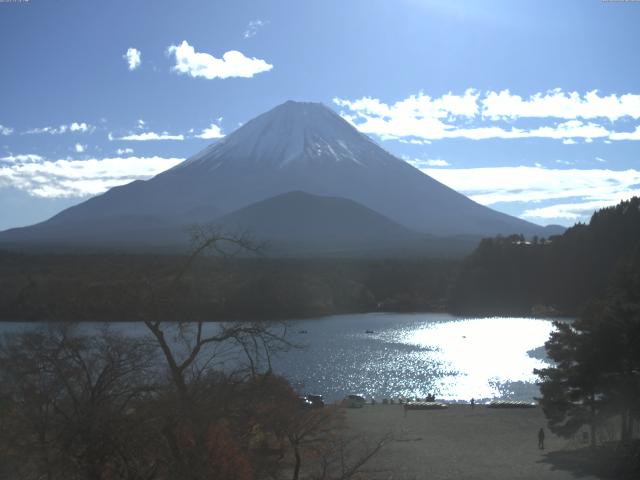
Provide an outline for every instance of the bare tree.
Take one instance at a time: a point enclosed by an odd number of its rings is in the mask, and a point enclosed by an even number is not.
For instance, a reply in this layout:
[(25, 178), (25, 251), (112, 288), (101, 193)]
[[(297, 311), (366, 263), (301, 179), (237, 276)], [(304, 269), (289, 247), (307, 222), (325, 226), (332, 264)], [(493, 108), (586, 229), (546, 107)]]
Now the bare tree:
[(150, 445), (143, 416), (137, 415), (137, 405), (154, 392), (155, 387), (149, 374), (153, 359), (152, 349), (140, 339), (122, 337), (105, 330), (91, 337), (77, 333), (73, 326), (66, 325), (6, 336), (0, 345), (0, 387), (7, 406), (2, 412), (3, 417), (0, 449), (7, 462), (12, 464), (12, 478), (69, 478), (102, 479), (105, 472), (109, 470), (111, 478), (153, 478), (154, 462), (145, 458), (145, 452)]
[(365, 465), (379, 453), (381, 449), (391, 441), (392, 437), (390, 433), (375, 439), (367, 439), (360, 435), (347, 435), (343, 433), (336, 436), (327, 443), (319, 459), (320, 467), (319, 472), (310, 476), (314, 480), (348, 480), (358, 477), (362, 472)]
[[(306, 409), (300, 408), (296, 411), (290, 413), (287, 429), (287, 436), (292, 447), (294, 457), (293, 462), (292, 480), (298, 480), (302, 478), (310, 478), (316, 480), (345, 480), (350, 479), (360, 473), (362, 469), (391, 439), (390, 434), (374, 439), (367, 439), (359, 435), (350, 435), (345, 422), (344, 409), (336, 406), (332, 406), (319, 409)], [(307, 475), (303, 475), (303, 460), (307, 463), (305, 470)]]
[[(166, 322), (159, 315), (151, 318), (144, 318), (144, 323), (157, 343), (165, 361), (170, 382), (175, 390), (175, 408), (167, 410), (163, 432), (177, 471), (186, 478), (198, 479), (209, 476), (215, 459), (210, 458), (211, 431), (220, 432), (220, 412), (213, 412), (205, 405), (215, 401), (216, 389), (205, 381), (212, 378), (207, 374), (216, 367), (223, 372), (225, 360), (233, 364), (232, 372), (217, 377), (226, 378), (226, 385), (240, 384), (248, 379), (256, 379), (264, 372), (271, 372), (271, 358), (274, 352), (287, 348), (289, 344), (286, 340), (286, 324), (275, 325), (265, 322), (228, 322), (208, 323), (202, 318), (192, 318), (188, 321)], [(175, 275), (164, 292), (153, 291), (149, 297), (153, 305), (161, 305), (180, 291), (181, 283), (196, 264), (198, 258), (212, 252), (219, 261), (227, 260), (241, 253), (258, 253), (262, 248), (245, 235), (225, 234), (211, 227), (197, 227), (192, 230), (193, 247), (183, 266)], [(159, 313), (157, 307), (147, 311)]]

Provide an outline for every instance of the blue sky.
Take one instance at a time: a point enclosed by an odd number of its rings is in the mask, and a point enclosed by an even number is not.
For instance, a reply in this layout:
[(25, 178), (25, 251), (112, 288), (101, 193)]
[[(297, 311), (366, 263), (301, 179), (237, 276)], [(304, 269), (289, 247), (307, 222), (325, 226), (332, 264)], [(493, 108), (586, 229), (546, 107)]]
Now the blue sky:
[(181, 161), (258, 114), (288, 99), (324, 102), (388, 150), (484, 205), (542, 224), (587, 221), (593, 210), (640, 193), (640, 65), (636, 48), (640, 43), (640, 2), (574, 1), (431, 1), (427, 0), (297, 1), (118, 1), (105, 2), (25, 0), (0, 2), (0, 44), (2, 63), (0, 88), (0, 229), (33, 223), (115, 185), (153, 175)]

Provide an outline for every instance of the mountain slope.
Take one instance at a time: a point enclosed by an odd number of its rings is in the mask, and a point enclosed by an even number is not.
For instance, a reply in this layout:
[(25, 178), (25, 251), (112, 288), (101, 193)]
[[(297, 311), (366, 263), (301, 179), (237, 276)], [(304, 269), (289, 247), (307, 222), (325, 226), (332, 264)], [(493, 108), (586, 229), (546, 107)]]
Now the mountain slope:
[[(111, 224), (105, 239), (116, 237), (124, 241), (131, 234), (128, 228), (118, 229), (117, 218), (141, 219), (141, 226), (150, 218), (168, 231), (196, 221), (203, 221), (287, 192), (300, 191), (315, 195), (339, 197), (355, 201), (412, 230), (437, 235), (470, 235), (479, 236), (516, 233), (545, 236), (544, 229), (536, 225), (484, 207), (438, 182), (384, 150), (323, 104), (287, 102), (251, 120), (219, 142), (205, 149), (179, 165), (147, 181), (138, 181), (116, 188), (69, 209), (36, 226), (0, 233), (0, 240), (26, 238), (46, 240), (46, 236), (54, 236), (60, 241), (74, 242), (82, 237), (81, 231), (104, 221)], [(146, 242), (164, 242), (165, 238), (156, 231), (147, 235)], [(139, 234), (144, 237), (144, 228)]]
[(417, 249), (426, 245), (424, 235), (417, 234), (370, 209), (350, 200), (336, 197), (326, 197), (313, 195), (302, 192), (289, 192), (250, 205), (217, 219), (216, 223), (226, 230), (246, 232), (256, 239), (268, 242), (269, 251), (304, 252), (344, 252), (360, 250), (368, 252), (375, 250), (398, 250), (404, 248)]

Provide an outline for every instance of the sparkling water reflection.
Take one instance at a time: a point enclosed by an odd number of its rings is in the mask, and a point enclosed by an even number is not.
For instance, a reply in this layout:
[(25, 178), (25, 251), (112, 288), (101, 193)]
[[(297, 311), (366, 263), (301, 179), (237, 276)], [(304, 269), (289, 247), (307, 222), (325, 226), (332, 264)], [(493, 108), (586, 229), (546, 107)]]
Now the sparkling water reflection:
[(341, 315), (298, 322), (294, 328), (308, 333), (297, 335), (296, 340), (307, 345), (304, 349), (287, 353), (276, 360), (276, 369), (288, 376), (300, 391), (324, 393), (329, 399), (337, 399), (352, 391), (375, 397), (422, 397), (434, 392), (440, 399), (457, 400), (504, 398), (530, 401), (538, 392), (532, 370), (545, 366), (545, 361), (528, 353), (544, 344), (553, 328), (551, 321), (531, 318), (459, 318), (446, 314), (375, 314)]

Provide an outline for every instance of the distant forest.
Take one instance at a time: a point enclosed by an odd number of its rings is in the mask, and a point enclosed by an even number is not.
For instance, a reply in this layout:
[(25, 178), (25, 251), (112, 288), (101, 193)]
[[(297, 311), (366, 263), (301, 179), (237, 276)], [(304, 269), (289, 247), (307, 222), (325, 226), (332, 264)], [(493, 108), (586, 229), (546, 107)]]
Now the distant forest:
[(139, 320), (151, 317), (167, 320), (200, 320), (292, 318), (338, 313), (382, 310), (391, 311), (422, 311), (445, 310), (447, 290), (453, 279), (456, 262), (444, 260), (418, 259), (275, 259), (266, 258), (200, 259), (176, 284), (175, 275), (185, 264), (185, 257), (164, 255), (67, 255), (21, 254), (2, 252), (0, 256), (0, 320)]
[(204, 257), (197, 259), (185, 274), (177, 277), (188, 257), (177, 255), (90, 254), (56, 254), (0, 252), (0, 320), (88, 320), (131, 321), (152, 318), (167, 320), (202, 320), (287, 318), (364, 311), (447, 311), (469, 315), (500, 314), (527, 315), (534, 313), (572, 316), (578, 314), (588, 301), (603, 294), (618, 272), (629, 268), (640, 254), (640, 198), (633, 199), (596, 212), (588, 225), (578, 224), (560, 236), (527, 240), (519, 235), (484, 239), (470, 256), (464, 259), (403, 258), (312, 259), (255, 257), (233, 258)]
[(602, 209), (594, 213), (589, 224), (577, 224), (562, 235), (544, 239), (533, 238), (529, 243), (520, 236), (500, 237), (484, 239), (473, 253), (463, 261), (455, 278), (448, 303), (450, 309), (457, 312), (496, 314), (530, 314), (533, 307), (539, 306), (540, 310), (561, 315), (577, 315), (589, 301), (602, 295), (620, 273), (629, 269), (640, 254), (640, 198), (635, 197), (616, 206)]

